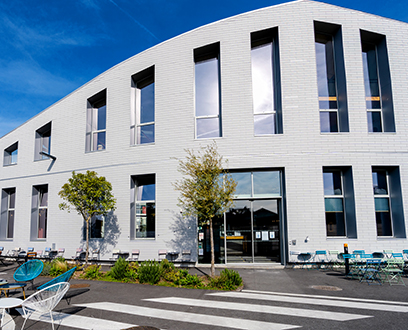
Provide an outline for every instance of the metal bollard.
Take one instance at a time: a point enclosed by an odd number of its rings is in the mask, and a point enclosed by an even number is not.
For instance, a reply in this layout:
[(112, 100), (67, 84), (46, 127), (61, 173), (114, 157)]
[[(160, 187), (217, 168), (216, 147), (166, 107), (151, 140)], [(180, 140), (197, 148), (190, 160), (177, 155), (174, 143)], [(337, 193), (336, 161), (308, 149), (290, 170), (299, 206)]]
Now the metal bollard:
[[(350, 270), (349, 269), (349, 258), (345, 258), (345, 274), (348, 275)], [(344, 245), (344, 254), (348, 254), (348, 245), (346, 242)]]

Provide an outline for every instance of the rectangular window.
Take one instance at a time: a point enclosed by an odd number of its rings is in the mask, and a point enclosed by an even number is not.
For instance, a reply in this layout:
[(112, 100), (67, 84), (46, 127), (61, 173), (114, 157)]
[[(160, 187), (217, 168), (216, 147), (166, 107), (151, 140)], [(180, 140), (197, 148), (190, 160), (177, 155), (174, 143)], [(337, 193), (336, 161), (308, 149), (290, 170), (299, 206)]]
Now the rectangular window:
[(106, 89), (97, 94), (87, 100), (87, 115), (86, 138), (86, 152), (94, 151), (98, 151), (106, 149), (106, 118), (107, 114), (106, 103)]
[[(92, 239), (99, 239), (104, 238), (104, 230), (105, 220), (104, 216), (99, 215), (91, 218), (89, 229), (89, 238)], [(86, 223), (84, 223), (83, 230), (83, 239), (86, 240)]]
[(254, 120), (254, 135), (265, 135), (282, 133), (281, 105), (280, 84), (279, 56), (278, 43), (278, 37), (277, 29), (270, 29), (251, 33), (251, 60), (252, 80), (253, 98)]
[(395, 128), (390, 75), (387, 50), (385, 36), (365, 31), (360, 31), (361, 39), (364, 79), (368, 128), (368, 132), (395, 132)]
[(14, 188), (2, 189), (1, 213), (0, 226), (0, 239), (11, 239), (13, 238), (15, 218), (15, 211), (16, 189)]
[(131, 188), (132, 193), (131, 208), (131, 228), (135, 228), (131, 236), (133, 238), (155, 238), (155, 229), (156, 225), (155, 212), (155, 196), (156, 192), (155, 181), (155, 177), (154, 173), (149, 175), (141, 175), (132, 177)]
[(17, 164), (18, 152), (18, 142), (15, 142), (14, 144), (4, 150), (4, 155), (3, 164), (4, 166)]
[(387, 237), (406, 238), (406, 233), (404, 216), (402, 195), (400, 174), (399, 167), (393, 166), (387, 167), (373, 167), (372, 172), (373, 187), (377, 233), (378, 238), (383, 236)]
[(45, 154), (50, 154), (51, 150), (51, 122), (36, 130), (35, 145), (35, 155), (34, 160), (38, 160), (49, 159), (49, 157)]
[(221, 123), (220, 76), (220, 65), (219, 61), (220, 47), (219, 42), (211, 45), (205, 46), (194, 50), (195, 72), (195, 107), (196, 129), (196, 138), (213, 138), (222, 136)]
[(131, 145), (138, 144), (146, 144), (155, 142), (155, 99), (154, 66), (132, 76), (132, 87), (134, 92), (131, 111)]
[(325, 207), (326, 231), (326, 236), (331, 237), (336, 236), (352, 238), (356, 238), (356, 229), (355, 206), (351, 168), (349, 167), (333, 168), (324, 166), (323, 171), (324, 197)]
[(320, 115), (321, 132), (325, 133), (336, 132), (348, 132), (348, 117), (347, 110), (346, 89), (345, 70), (344, 66), (341, 27), (336, 25), (319, 22), (315, 22), (315, 46), (319, 103)]
[(33, 186), (32, 200), (31, 229), (31, 239), (33, 240), (46, 238), (48, 217), (48, 185), (40, 185), (38, 186)]

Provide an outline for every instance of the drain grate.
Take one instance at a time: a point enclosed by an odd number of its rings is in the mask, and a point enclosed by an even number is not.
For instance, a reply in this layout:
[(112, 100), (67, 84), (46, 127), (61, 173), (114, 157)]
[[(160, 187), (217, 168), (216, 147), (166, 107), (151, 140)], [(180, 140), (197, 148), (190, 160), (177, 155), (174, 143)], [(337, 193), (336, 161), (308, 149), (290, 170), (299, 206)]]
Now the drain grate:
[(328, 291), (342, 291), (342, 289), (338, 287), (332, 286), (318, 285), (314, 285), (310, 287), (312, 288), (312, 289)]

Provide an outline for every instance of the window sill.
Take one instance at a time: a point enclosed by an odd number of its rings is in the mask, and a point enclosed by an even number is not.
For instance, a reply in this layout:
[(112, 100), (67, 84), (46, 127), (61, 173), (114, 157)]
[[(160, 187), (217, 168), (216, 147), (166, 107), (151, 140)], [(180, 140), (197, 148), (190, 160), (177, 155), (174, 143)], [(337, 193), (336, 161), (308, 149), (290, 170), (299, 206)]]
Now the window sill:
[(396, 132), (367, 132), (369, 136), (370, 135), (396, 135)]
[(155, 144), (155, 142), (151, 142), (151, 143), (136, 144), (132, 144), (129, 146), (133, 147), (148, 146), (156, 145)]
[(138, 238), (134, 237), (136, 238), (132, 238), (129, 240), (156, 240), (155, 236), (154, 238), (152, 237), (141, 238)]
[(330, 240), (333, 239), (352, 240), (357, 240), (357, 238), (350, 238), (346, 236), (326, 236), (326, 239)]
[(397, 237), (391, 236), (377, 236), (377, 240), (381, 240), (394, 239), (392, 240), (397, 239), (401, 239), (405, 240), (406, 238)]
[(7, 167), (16, 166), (17, 164), (18, 163), (13, 163), (11, 164), (3, 164), (3, 167)]
[(101, 150), (86, 151), (85, 150), (85, 154), (90, 154), (102, 152), (106, 151), (106, 148)]
[(199, 138), (195, 137), (194, 141), (198, 141), (209, 140), (214, 140), (221, 139), (224, 137), (220, 136), (222, 137), (213, 137), (203, 138)]
[(320, 132), (321, 135), (346, 135), (350, 134), (350, 132)]

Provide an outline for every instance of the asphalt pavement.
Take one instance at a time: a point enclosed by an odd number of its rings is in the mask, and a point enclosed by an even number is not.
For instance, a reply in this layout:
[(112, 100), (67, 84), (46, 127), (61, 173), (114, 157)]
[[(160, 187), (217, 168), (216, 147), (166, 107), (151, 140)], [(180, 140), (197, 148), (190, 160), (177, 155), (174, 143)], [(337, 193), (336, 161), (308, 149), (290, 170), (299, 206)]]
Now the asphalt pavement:
[[(141, 330), (156, 329), (197, 330), (210, 329), (215, 330), (238, 329), (290, 329), (294, 328), (315, 329), (408, 329), (408, 286), (371, 285), (346, 278), (343, 272), (326, 270), (288, 269), (280, 267), (264, 268), (234, 268), (243, 277), (244, 285), (242, 292), (226, 292), (165, 287), (137, 284), (82, 280), (71, 280), (71, 287), (66, 296), (54, 310), (55, 329), (62, 330), (83, 329), (114, 330), (128, 329)], [(38, 317), (34, 315), (27, 321), (25, 329), (51, 329), (48, 316)], [(12, 277), (16, 266), (0, 267), (0, 277), (13, 282)], [(10, 312), (17, 329), (21, 328), (23, 320), (17, 309)], [(209, 274), (210, 269), (206, 267), (190, 268), (191, 274)], [(50, 278), (40, 277), (34, 281), (37, 286), (46, 282)], [(17, 290), (9, 296), (22, 298), (21, 290)], [(27, 290), (27, 296), (35, 291)], [(408, 285), (408, 279), (404, 277), (404, 282)]]

